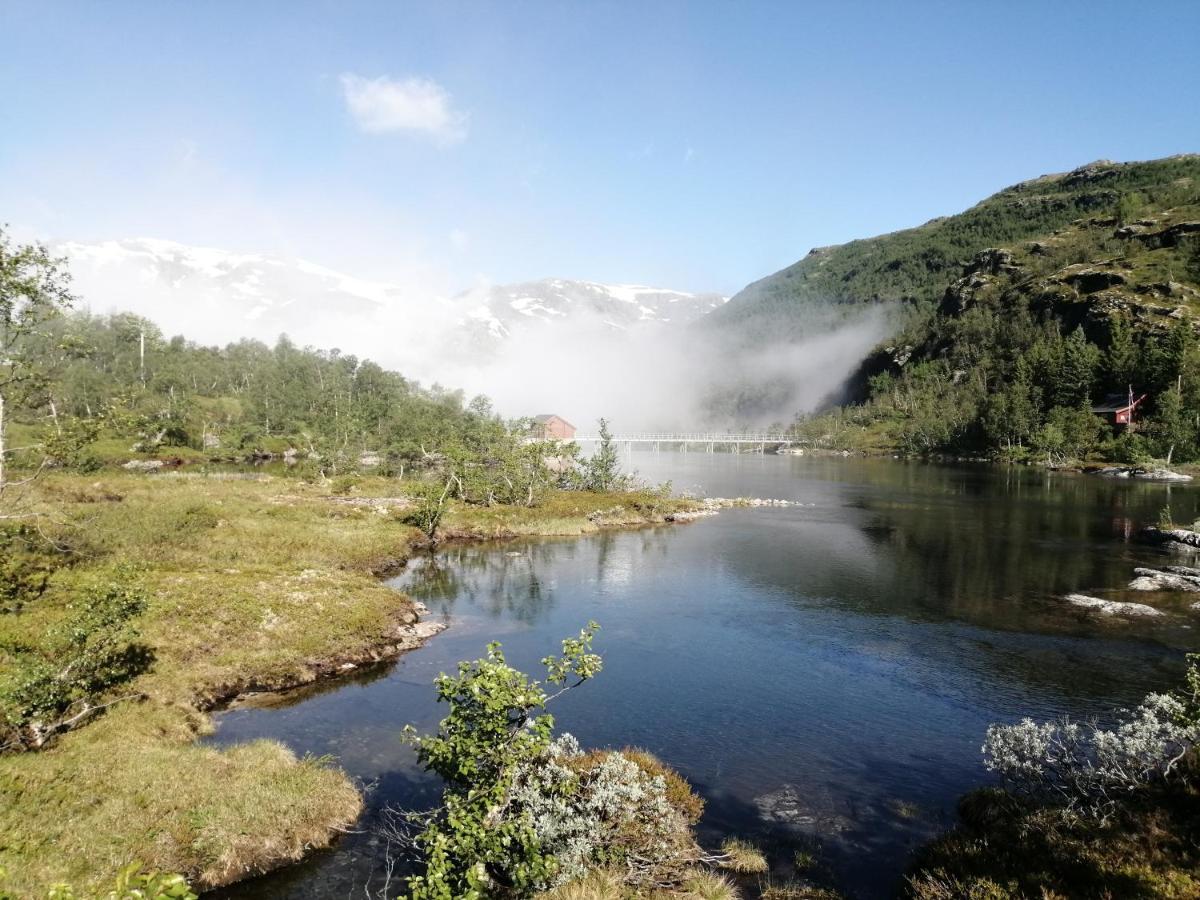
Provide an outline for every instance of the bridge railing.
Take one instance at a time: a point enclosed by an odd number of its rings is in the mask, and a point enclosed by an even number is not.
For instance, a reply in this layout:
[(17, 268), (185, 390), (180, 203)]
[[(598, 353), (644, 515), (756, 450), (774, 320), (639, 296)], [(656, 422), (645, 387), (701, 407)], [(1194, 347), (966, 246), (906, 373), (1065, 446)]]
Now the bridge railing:
[[(610, 439), (616, 443), (631, 442), (690, 443), (696, 442), (707, 443), (787, 443), (795, 440), (777, 432), (638, 432), (640, 433), (613, 434)], [(581, 435), (574, 438), (577, 443), (598, 442), (602, 439), (597, 435)]]

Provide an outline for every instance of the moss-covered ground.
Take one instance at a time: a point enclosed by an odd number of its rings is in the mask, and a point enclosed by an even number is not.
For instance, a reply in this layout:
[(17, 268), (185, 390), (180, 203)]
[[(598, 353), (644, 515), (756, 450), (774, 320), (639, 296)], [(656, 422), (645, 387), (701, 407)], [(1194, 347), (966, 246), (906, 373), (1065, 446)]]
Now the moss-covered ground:
[[(422, 543), (420, 533), (400, 522), (404, 484), (390, 478), (366, 477), (329, 485), (282, 477), (112, 473), (89, 475), (50, 474), (35, 484), (33, 499), (48, 534), (70, 549), (51, 577), (48, 590), (18, 613), (0, 616), (0, 664), (7, 664), (2, 647), (14, 641), (37, 643), (62, 618), (83, 584), (108, 577), (133, 578), (147, 591), (149, 604), (137, 623), (139, 638), (154, 654), (151, 668), (114, 692), (125, 699), (85, 726), (59, 737), (48, 749), (0, 756), (0, 867), (9, 873), (2, 887), (20, 896), (42, 896), (50, 884), (65, 880), (85, 889), (111, 878), (122, 865), (137, 859), (151, 869), (182, 872), (198, 887), (216, 886), (286, 863), (328, 843), (357, 817), (362, 802), (355, 784), (329, 760), (297, 759), (284, 746), (266, 740), (221, 751), (196, 743), (210, 726), (207, 709), (243, 690), (285, 688), (328, 675), (346, 661), (365, 660), (405, 645), (398, 637), (415, 618), (410, 600), (381, 582), (379, 576), (403, 562)], [(612, 494), (555, 493), (538, 507), (452, 508), (444, 522), (447, 539), (576, 534), (607, 526), (651, 524), (686, 504), (649, 492)]]

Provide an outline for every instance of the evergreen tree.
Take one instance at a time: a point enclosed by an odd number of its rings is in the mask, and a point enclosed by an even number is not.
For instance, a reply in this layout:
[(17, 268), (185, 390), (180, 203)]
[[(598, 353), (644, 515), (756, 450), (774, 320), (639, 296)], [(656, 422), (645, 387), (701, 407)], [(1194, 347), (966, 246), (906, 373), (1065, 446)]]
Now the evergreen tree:
[(1100, 355), (1097, 347), (1088, 341), (1081, 327), (1077, 327), (1063, 343), (1061, 361), (1054, 389), (1054, 406), (1073, 408), (1089, 401), (1095, 384)]
[(1114, 316), (1110, 321), (1109, 342), (1102, 359), (1102, 366), (1106, 388), (1115, 391), (1128, 389), (1137, 379), (1139, 353), (1130, 328), (1124, 319)]
[(587, 490), (600, 491), (608, 491), (617, 489), (622, 485), (623, 477), (620, 472), (620, 467), (618, 451), (613, 441), (608, 421), (602, 417), (599, 421), (600, 442), (595, 454), (584, 463), (584, 483)]

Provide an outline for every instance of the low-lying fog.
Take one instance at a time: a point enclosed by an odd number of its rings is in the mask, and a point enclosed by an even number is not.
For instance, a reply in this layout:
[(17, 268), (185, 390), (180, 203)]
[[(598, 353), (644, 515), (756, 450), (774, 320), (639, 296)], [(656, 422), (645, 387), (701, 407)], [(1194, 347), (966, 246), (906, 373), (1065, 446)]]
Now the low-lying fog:
[[(786, 423), (834, 394), (886, 331), (886, 313), (875, 310), (797, 340), (745, 346), (714, 327), (647, 321), (618, 328), (604, 315), (577, 309), (482, 337), (471, 331), (470, 309), (478, 309), (479, 290), (451, 300), (426, 290), (358, 279), (311, 264), (190, 247), (158, 241), (129, 241), (87, 245), (59, 245), (69, 255), (80, 306), (96, 313), (130, 311), (154, 321), (167, 337), (177, 334), (201, 343), (218, 345), (249, 337), (271, 344), (284, 332), (296, 343), (369, 358), (421, 381), (489, 396), (500, 413), (512, 417), (555, 412), (588, 431), (604, 415), (620, 430), (718, 429)], [(755, 397), (755, 411), (731, 417), (732, 397)]]

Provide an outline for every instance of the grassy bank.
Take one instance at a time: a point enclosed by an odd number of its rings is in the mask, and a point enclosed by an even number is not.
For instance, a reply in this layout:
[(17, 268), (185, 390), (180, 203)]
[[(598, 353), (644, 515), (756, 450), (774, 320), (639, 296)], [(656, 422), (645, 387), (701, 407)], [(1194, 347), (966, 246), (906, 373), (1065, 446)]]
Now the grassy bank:
[(1200, 810), (1200, 794), (1192, 783), (1179, 788), (1148, 791), (1125, 804), (1111, 822), (1101, 825), (1083, 819), (1065, 822), (1057, 811), (1022, 802), (998, 790), (985, 788), (967, 795), (960, 803), (961, 822), (957, 827), (918, 852), (905, 896), (913, 900), (949, 900), (960, 897), (984, 900), (1020, 900), (1027, 897), (1151, 898), (1193, 898), (1200, 895), (1200, 861), (1196, 859), (1197, 815)]
[[(79, 590), (100, 579), (134, 580), (149, 599), (137, 622), (140, 640), (154, 656), (150, 668), (116, 693), (125, 698), (85, 727), (62, 736), (47, 750), (0, 756), (0, 866), (10, 874), (3, 886), (19, 895), (35, 895), (57, 880), (96, 886), (134, 858), (154, 869), (183, 872), (199, 887), (217, 886), (285, 863), (327, 843), (355, 820), (362, 803), (350, 779), (326, 760), (297, 760), (286, 748), (269, 740), (220, 751), (195, 743), (211, 724), (205, 710), (242, 691), (295, 686), (420, 643), (411, 602), (379, 581), (379, 576), (403, 562), (421, 541), (420, 533), (400, 522), (402, 484), (385, 478), (361, 478), (331, 487), (288, 478), (224, 478), (105, 473), (91, 476), (53, 475), (36, 484), (36, 500), (54, 537), (72, 548), (52, 574), (47, 591), (17, 614), (0, 616), (0, 663), (9, 642), (36, 643), (64, 621)], [(648, 493), (612, 494), (562, 493), (531, 509), (453, 507), (445, 520), (446, 535), (457, 539), (586, 533), (607, 526), (653, 524), (685, 504)]]

